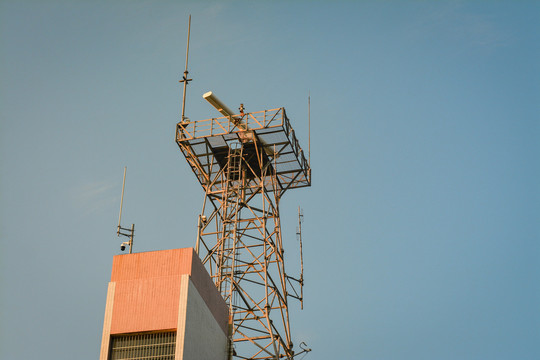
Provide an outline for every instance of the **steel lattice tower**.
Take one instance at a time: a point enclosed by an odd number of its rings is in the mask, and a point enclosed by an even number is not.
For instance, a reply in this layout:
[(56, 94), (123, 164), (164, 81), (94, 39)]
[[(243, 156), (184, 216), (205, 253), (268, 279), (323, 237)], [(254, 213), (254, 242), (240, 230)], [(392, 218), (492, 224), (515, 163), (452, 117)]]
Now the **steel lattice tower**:
[(244, 114), (242, 106), (239, 114), (195, 121), (182, 117), (176, 128), (176, 141), (205, 192), (201, 215), (199, 215), (196, 250), (218, 289), (229, 306), (230, 338), (229, 358), (252, 359), (292, 359), (295, 355), (291, 338), (289, 315), (289, 301), (291, 297), (302, 301), (301, 293), (294, 288), (303, 286), (303, 276), (296, 278), (288, 276), (285, 270), (284, 251), (278, 202), (287, 190), (311, 186), (311, 170), (283, 108)]

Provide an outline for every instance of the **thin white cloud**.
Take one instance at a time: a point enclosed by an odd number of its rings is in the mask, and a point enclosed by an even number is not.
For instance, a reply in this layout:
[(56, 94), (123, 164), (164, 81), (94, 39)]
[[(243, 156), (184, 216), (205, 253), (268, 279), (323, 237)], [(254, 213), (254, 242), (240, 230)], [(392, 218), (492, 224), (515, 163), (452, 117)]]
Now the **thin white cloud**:
[(220, 2), (216, 2), (216, 3), (204, 8), (203, 13), (204, 16), (208, 19), (214, 20), (221, 16), (226, 6), (224, 3)]
[(85, 213), (93, 213), (104, 209), (117, 202), (119, 197), (117, 194), (113, 194), (113, 189), (117, 188), (118, 186), (117, 182), (109, 181), (95, 181), (73, 187), (70, 191), (70, 196), (74, 204), (79, 208), (84, 209)]

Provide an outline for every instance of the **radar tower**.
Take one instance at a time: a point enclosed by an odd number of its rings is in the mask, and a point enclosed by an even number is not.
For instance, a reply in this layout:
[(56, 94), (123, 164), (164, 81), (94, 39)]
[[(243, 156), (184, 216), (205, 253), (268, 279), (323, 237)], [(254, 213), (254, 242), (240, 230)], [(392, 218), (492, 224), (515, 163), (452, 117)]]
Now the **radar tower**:
[[(221, 117), (192, 121), (184, 116), (184, 103), (181, 120), (176, 127), (176, 142), (204, 191), (202, 209), (198, 219), (196, 250), (229, 308), (229, 358), (252, 359), (291, 359), (310, 350), (302, 342), (297, 353), (294, 349), (289, 318), (289, 300), (294, 297), (302, 302), (303, 274), (298, 280), (288, 276), (285, 269), (284, 251), (279, 205), (281, 199), (288, 190), (311, 186), (311, 169), (283, 107), (248, 113), (242, 104), (237, 114), (232, 111), (210, 91), (202, 96), (220, 112)], [(187, 78), (187, 58), (184, 79), (184, 101)], [(295, 283), (300, 286), (300, 291), (293, 289)]]

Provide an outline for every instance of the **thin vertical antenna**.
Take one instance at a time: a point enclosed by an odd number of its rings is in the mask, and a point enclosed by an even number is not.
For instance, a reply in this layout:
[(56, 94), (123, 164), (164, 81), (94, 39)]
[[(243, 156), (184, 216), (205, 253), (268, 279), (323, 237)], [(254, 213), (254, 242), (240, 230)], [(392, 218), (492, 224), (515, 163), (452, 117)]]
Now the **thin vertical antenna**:
[(123, 204), (124, 191), (125, 187), (125, 183), (127, 167), (126, 165), (124, 168), (123, 183), (121, 196), (121, 200), (119, 216), (117, 231), (117, 236), (121, 235), (120, 234), (121, 226), (121, 220)]
[(298, 224), (297, 237), (299, 241), (300, 249), (300, 260), (301, 266), (300, 281), (300, 298), (301, 308), (303, 311), (303, 270), (304, 272), (303, 263), (303, 258), (302, 237), (302, 231), (303, 213), (299, 205), (298, 210)]
[(308, 92), (308, 163), (311, 169), (310, 154), (311, 154), (310, 147), (310, 92)]
[(190, 35), (191, 15), (189, 15), (188, 29), (187, 44), (186, 54), (185, 71), (184, 70), (183, 80), (178, 81), (184, 83), (183, 88), (183, 95), (182, 108), (181, 121), (183, 122), (185, 118), (185, 110), (186, 90), (188, 82), (192, 80), (187, 78), (188, 72), (188, 61), (189, 49)]
[(125, 245), (129, 245), (129, 253), (132, 254), (133, 245), (134, 229), (134, 224), (132, 224), (131, 228), (125, 228), (121, 227), (121, 220), (123, 204), (123, 199), (124, 195), (125, 185), (127, 166), (125, 166), (124, 169), (123, 181), (120, 208), (118, 225), (117, 230), (117, 234), (118, 238), (121, 235), (129, 238), (130, 241), (122, 242), (121, 246), (121, 250), (124, 251)]
[(134, 224), (131, 225), (129, 240), (128, 244), (129, 246), (129, 253), (132, 254), (133, 246), (134, 228)]

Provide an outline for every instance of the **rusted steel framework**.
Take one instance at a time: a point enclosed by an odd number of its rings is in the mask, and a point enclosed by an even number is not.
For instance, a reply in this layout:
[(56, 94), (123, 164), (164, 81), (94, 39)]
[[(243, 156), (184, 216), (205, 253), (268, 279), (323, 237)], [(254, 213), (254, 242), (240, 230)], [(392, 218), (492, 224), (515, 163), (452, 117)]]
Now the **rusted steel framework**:
[(304, 280), (288, 276), (285, 270), (284, 254), (279, 211), (279, 202), (284, 193), (289, 189), (311, 186), (311, 170), (283, 108), (271, 110), (228, 116), (192, 122), (186, 121), (178, 123), (176, 131), (176, 141), (204, 190), (205, 194), (202, 211), (199, 217), (196, 249), (217, 287), (229, 306), (231, 344), (228, 356), (243, 359), (292, 359), (295, 355), (291, 338), (289, 315), (289, 301), (291, 297), (301, 300), (300, 292), (292, 286), (301, 287)]

